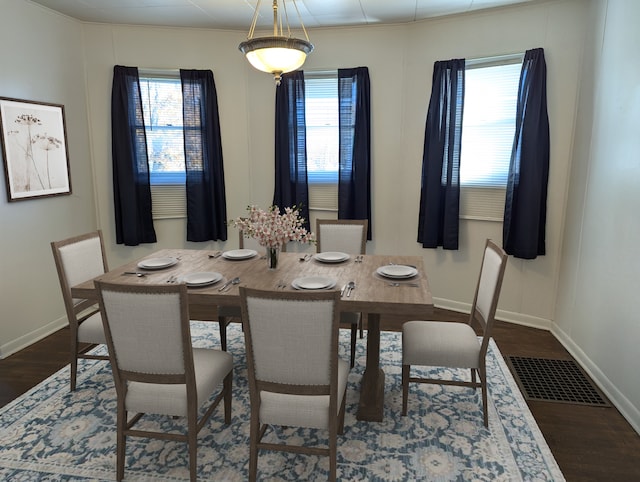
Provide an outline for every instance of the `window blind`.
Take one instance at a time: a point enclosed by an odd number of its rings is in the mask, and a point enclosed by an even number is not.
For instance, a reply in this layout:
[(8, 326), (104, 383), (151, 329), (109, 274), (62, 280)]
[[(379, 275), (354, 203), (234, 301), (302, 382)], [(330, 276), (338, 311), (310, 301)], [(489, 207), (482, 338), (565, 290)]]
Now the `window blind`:
[(465, 73), (465, 98), (462, 137), (460, 172), (461, 195), (460, 210), (460, 218), (503, 221), (505, 194), (512, 146), (514, 140), (518, 87), (523, 55), (518, 55), (467, 61)]

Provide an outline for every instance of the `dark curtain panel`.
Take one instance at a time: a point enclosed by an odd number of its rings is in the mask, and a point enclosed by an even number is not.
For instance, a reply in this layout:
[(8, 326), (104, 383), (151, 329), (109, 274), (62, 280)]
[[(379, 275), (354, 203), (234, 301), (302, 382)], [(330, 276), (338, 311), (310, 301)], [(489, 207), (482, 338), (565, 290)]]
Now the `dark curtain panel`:
[(418, 241), (426, 248), (434, 248), (441, 246), (445, 249), (458, 249), (458, 236), (459, 198), (460, 192), (459, 177), (464, 97), (465, 59), (454, 59), (435, 62), (433, 75), (431, 96), (427, 115), (423, 156), (422, 182), (418, 226)]
[(184, 143), (185, 150), (187, 215), (187, 241), (198, 242), (212, 240), (227, 241), (227, 225), (223, 160), (217, 97), (213, 74), (210, 70), (180, 70), (183, 98)]
[(152, 216), (152, 206), (145, 129), (139, 82), (138, 71), (136, 67), (115, 66), (112, 89), (111, 109), (112, 133), (112, 159), (116, 238), (116, 243), (134, 246), (144, 243), (156, 243), (156, 237)]
[(275, 139), (275, 184), (273, 204), (283, 208), (296, 205), (300, 206), (300, 214), (305, 220), (304, 227), (310, 231), (306, 150), (305, 97), (304, 75), (301, 70), (282, 75), (281, 83), (276, 88)]
[(503, 246), (507, 253), (519, 258), (532, 259), (545, 254), (546, 205), (550, 150), (550, 142), (546, 92), (546, 66), (543, 48), (526, 51), (521, 73), (516, 116), (516, 128), (507, 184), (503, 231)]
[(368, 67), (362, 67), (348, 69), (338, 69), (339, 126), (339, 170), (338, 219), (368, 219), (368, 224), (367, 240), (372, 240), (370, 165), (370, 85)]

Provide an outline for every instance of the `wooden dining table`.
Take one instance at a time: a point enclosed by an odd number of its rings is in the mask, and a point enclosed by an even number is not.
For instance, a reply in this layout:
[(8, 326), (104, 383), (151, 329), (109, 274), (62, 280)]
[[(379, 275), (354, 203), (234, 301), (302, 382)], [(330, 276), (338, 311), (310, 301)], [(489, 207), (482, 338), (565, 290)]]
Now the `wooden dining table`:
[[(328, 263), (299, 253), (285, 252), (280, 253), (277, 269), (269, 269), (266, 260), (259, 255), (244, 259), (228, 259), (217, 251), (177, 249), (164, 249), (111, 270), (95, 279), (128, 284), (156, 284), (170, 282), (186, 275), (198, 272), (214, 272), (222, 275), (222, 280), (212, 285), (189, 288), (190, 318), (199, 320), (217, 321), (217, 306), (240, 306), (239, 286), (270, 290), (278, 290), (283, 285), (292, 290), (291, 282), (298, 278), (309, 276), (321, 276), (336, 279), (335, 289), (340, 290), (351, 280), (356, 284), (349, 296), (345, 294), (341, 297), (339, 311), (360, 312), (367, 318), (367, 349), (366, 366), (362, 379), (357, 419), (369, 421), (382, 421), (384, 404), (384, 372), (380, 366), (380, 318), (385, 315), (395, 315), (410, 318), (427, 319), (433, 310), (432, 297), (422, 257), (398, 255), (365, 255), (360, 258), (353, 256), (342, 262)], [(379, 268), (392, 264), (413, 266), (418, 274), (409, 280), (385, 278), (377, 272)], [(92, 279), (71, 288), (73, 298), (97, 299), (97, 293)], [(137, 263), (152, 258), (176, 258), (179, 262), (166, 268), (149, 270), (140, 268)], [(236, 277), (240, 278), (240, 284), (230, 285), (229, 290), (219, 291), (222, 284)], [(126, 273), (145, 273), (140, 276)]]

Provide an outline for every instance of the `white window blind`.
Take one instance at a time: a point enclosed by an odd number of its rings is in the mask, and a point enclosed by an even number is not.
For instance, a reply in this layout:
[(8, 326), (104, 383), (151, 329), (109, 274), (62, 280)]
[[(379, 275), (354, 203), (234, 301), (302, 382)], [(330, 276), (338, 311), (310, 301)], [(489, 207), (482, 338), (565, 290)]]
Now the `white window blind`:
[(505, 195), (511, 152), (514, 138), (519, 78), (522, 64), (522, 54), (513, 56), (467, 61), (465, 73), (465, 98), (463, 120), (460, 174), (461, 193), (460, 214), (461, 218), (502, 221), (504, 211)]
[(307, 156), (307, 170), (309, 186), (309, 199), (310, 209), (330, 211), (337, 211), (338, 205), (338, 179), (339, 143), (338, 86), (337, 71), (328, 72), (305, 72), (305, 101)]
[(154, 219), (182, 218), (186, 217), (185, 168), (182, 109), (182, 88), (178, 71), (148, 71), (140, 70), (139, 75), (146, 136), (152, 199), (152, 215)]

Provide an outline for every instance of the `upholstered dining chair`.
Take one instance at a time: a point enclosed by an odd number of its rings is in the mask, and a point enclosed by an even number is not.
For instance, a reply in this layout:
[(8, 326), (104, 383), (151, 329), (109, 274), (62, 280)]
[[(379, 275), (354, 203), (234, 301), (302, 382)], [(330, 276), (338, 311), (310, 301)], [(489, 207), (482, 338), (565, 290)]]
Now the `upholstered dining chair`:
[[(504, 250), (489, 239), (486, 243), (479, 277), (468, 323), (440, 321), (410, 321), (403, 324), (402, 339), (402, 384), (403, 396), (402, 415), (407, 415), (407, 404), (410, 382), (466, 386), (481, 389), (484, 420), (484, 425), (488, 428), (487, 384), (486, 373), (486, 354), (492, 331), (496, 309), (506, 266), (507, 255)], [(465, 381), (423, 378), (410, 376), (411, 366), (448, 367), (452, 368), (471, 369), (471, 381)], [(475, 321), (482, 332), (480, 339), (472, 326)]]
[[(241, 307), (247, 357), (247, 367), (251, 408), (249, 481), (257, 480), (258, 450), (273, 450), (329, 456), (329, 479), (335, 482), (337, 463), (337, 434), (343, 433), (347, 382), (350, 364), (338, 357), (338, 317), (337, 306), (340, 296), (338, 291), (295, 292), (266, 291), (240, 287)], [(275, 441), (262, 441), (268, 426), (304, 427), (328, 431), (328, 446), (304, 446), (279, 444)]]
[[(366, 245), (368, 224), (368, 220), (320, 219), (316, 219), (317, 252), (330, 251), (342, 252), (353, 255), (366, 254)], [(363, 338), (363, 322), (361, 313), (353, 312), (341, 312), (340, 325), (350, 328), (351, 332), (350, 346), (351, 350), (350, 359), (351, 368), (355, 363), (355, 357), (358, 328), (360, 332), (360, 338)]]
[(103, 274), (108, 271), (108, 267), (102, 232), (98, 230), (59, 241), (51, 242), (52, 251), (62, 292), (65, 308), (70, 330), (71, 357), (70, 366), (70, 390), (74, 391), (76, 386), (78, 359), (97, 359), (108, 360), (108, 356), (87, 354), (85, 344), (105, 344), (105, 338), (98, 304), (94, 301), (82, 299), (74, 299), (71, 294), (71, 287)]
[[(241, 322), (241, 311), (239, 307), (235, 306), (219, 306), (217, 312), (221, 344), (223, 350), (227, 350), (227, 326), (232, 322)], [(239, 229), (239, 240), (238, 244), (240, 249), (254, 249), (262, 256), (266, 251), (263, 247), (258, 244), (257, 241), (252, 238), (245, 237), (243, 230)], [(281, 252), (286, 252), (286, 243), (281, 248)]]
[[(125, 470), (126, 437), (141, 437), (185, 441), (188, 445), (190, 480), (197, 481), (197, 434), (223, 399), (225, 424), (231, 422), (232, 380), (233, 361), (231, 355), (221, 350), (193, 348), (191, 339), (187, 287), (183, 284), (153, 285), (128, 285), (96, 281), (96, 283), (117, 395), (117, 481), (123, 480)], [(164, 432), (140, 428), (136, 424), (146, 414), (155, 414), (186, 418), (186, 433)], [(198, 418), (199, 409), (207, 404), (216, 392), (218, 392), (202, 416)]]

